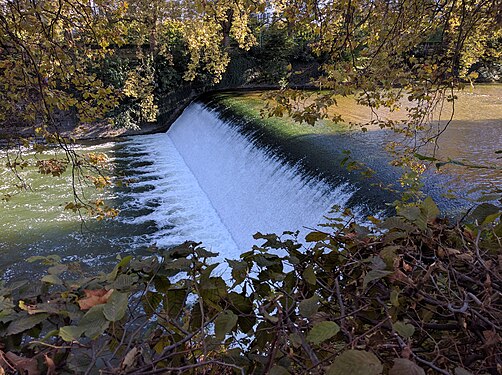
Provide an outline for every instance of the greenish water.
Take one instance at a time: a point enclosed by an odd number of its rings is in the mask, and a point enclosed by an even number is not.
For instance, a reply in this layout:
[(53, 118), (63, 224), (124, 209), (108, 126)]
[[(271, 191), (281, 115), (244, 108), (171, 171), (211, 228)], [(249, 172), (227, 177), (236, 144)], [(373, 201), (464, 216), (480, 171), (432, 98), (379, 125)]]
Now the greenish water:
[[(69, 171), (58, 177), (37, 173), (36, 161), (54, 156), (52, 153), (37, 154), (25, 153), (24, 159), (29, 166), (19, 171), (19, 179), (2, 162), (0, 170), (1, 181), (0, 196), (10, 195), (9, 199), (0, 201), (0, 268), (6, 272), (4, 276), (29, 272), (37, 268), (34, 264), (26, 265), (21, 261), (33, 255), (46, 255), (52, 253), (58, 254), (67, 260), (80, 260), (89, 267), (112, 261), (116, 254), (126, 252), (132, 249), (132, 243), (138, 241), (138, 236), (149, 232), (147, 228), (128, 224), (121, 220), (97, 221), (64, 208), (68, 202), (73, 202), (72, 186), (73, 182)], [(92, 200), (100, 198), (117, 207), (124, 203), (119, 190), (97, 190), (84, 181), (77, 188), (82, 197)], [(80, 152), (103, 152), (109, 156), (108, 166), (116, 173), (120, 172), (121, 164), (114, 161), (115, 145), (111, 143), (94, 146), (79, 146)], [(15, 184), (20, 184), (22, 179), (27, 189), (16, 188)], [(3, 150), (4, 160), (7, 151), (13, 156), (13, 150)], [(123, 232), (127, 232), (131, 236), (124, 237)]]
[[(5, 149), (0, 151), (0, 196), (10, 193), (11, 199), (0, 201), (0, 268), (5, 279), (40, 271), (34, 264), (26, 264), (24, 260), (33, 255), (59, 254), (65, 261), (80, 260), (89, 270), (101, 269), (111, 264), (119, 253), (145, 254), (153, 243), (164, 249), (187, 240), (202, 241), (209, 249), (222, 253), (223, 257), (234, 258), (252, 243), (251, 233), (259, 229), (266, 215), (272, 232), (279, 221), (289, 230), (312, 224), (292, 220), (302, 216), (322, 219), (322, 208), (308, 209), (321, 202), (332, 202), (375, 210), (396, 198), (371, 183), (394, 183), (400, 172), (388, 165), (389, 159), (381, 146), (393, 136), (389, 132), (374, 130), (363, 133), (350, 130), (347, 126), (327, 122), (314, 126), (294, 124), (286, 118), (261, 120), (260, 113), (263, 102), (259, 93), (220, 96), (211, 106), (228, 106), (241, 117), (240, 125), (235, 121), (226, 125), (198, 104), (190, 106), (185, 113), (174, 137), (168, 133), (131, 137), (125, 141), (79, 146), (78, 152), (104, 152), (108, 157), (107, 165), (114, 175), (133, 179), (129, 185), (101, 192), (87, 187), (82, 191), (89, 199), (101, 198), (120, 211), (119, 219), (100, 222), (92, 220), (82, 221), (79, 215), (64, 209), (66, 203), (72, 201), (72, 180), (69, 172), (60, 177), (40, 175), (34, 166), (37, 159), (50, 156), (29, 154), (25, 157), (32, 166), (20, 172), (21, 177), (31, 187), (27, 191), (14, 188), (20, 182), (6, 167)], [(496, 169), (471, 169), (449, 166), (439, 174), (432, 169), (425, 175), (425, 192), (439, 201), (443, 209), (457, 213), (469, 206), (471, 199), (476, 199), (481, 191), (489, 191), (502, 185), (501, 160), (495, 151), (502, 149), (502, 86), (480, 86), (474, 90), (461, 93), (456, 104), (456, 117), (440, 139), (438, 156), (467, 161), (473, 164), (490, 165)], [(346, 149), (350, 149), (352, 157), (372, 167), (377, 173), (373, 180), (363, 179), (357, 171), (350, 172), (339, 166)], [(357, 105), (350, 97), (338, 101), (349, 120), (364, 119), (368, 110)], [(241, 118), (256, 120), (262, 131), (253, 133), (253, 143), (239, 138), (238, 133), (248, 133), (249, 123)], [(213, 122), (220, 135), (207, 128), (204, 136), (193, 126), (201, 122), (207, 125), (208, 120)], [(451, 188), (460, 199), (452, 200), (442, 197)], [(328, 196), (325, 189), (331, 189), (332, 197)], [(270, 175), (259, 175), (269, 169)]]
[[(441, 201), (443, 209), (456, 213), (466, 208), (471, 200), (479, 199), (483, 193), (489, 194), (502, 185), (502, 159), (495, 152), (502, 149), (502, 84), (470, 86), (456, 93), (458, 97), (453, 106), (449, 103), (445, 103), (440, 114), (436, 113), (433, 125), (434, 130), (444, 129), (453, 110), (453, 120), (448, 125), (439, 140), (435, 156), (441, 160), (453, 160), (476, 166), (483, 166), (489, 168), (468, 168), (452, 164), (442, 167), (439, 171), (431, 164), (425, 175), (425, 193)], [(296, 123), (286, 116), (279, 118), (263, 116), (265, 100), (263, 92), (236, 93), (219, 94), (210, 105), (227, 107), (234, 114), (254, 120), (254, 126), (260, 127), (269, 137), (277, 139), (286, 153), (318, 170), (326, 176), (333, 178), (347, 172), (340, 168), (340, 163), (347, 156), (342, 152), (347, 149), (354, 160), (361, 162), (375, 170), (378, 176), (372, 183), (395, 184), (400, 171), (389, 167), (390, 157), (383, 150), (386, 142), (396, 140), (396, 135), (389, 131), (384, 131), (374, 127), (368, 127), (368, 131), (364, 133), (358, 130), (358, 126), (348, 126), (349, 122), (362, 124), (375, 118), (375, 113), (368, 108), (357, 104), (353, 97), (337, 97), (337, 106), (329, 110), (330, 117), (338, 113), (345, 120), (339, 124), (325, 119), (313, 125)], [(382, 199), (382, 193), (368, 187), (368, 181), (360, 179), (358, 173), (348, 173), (350, 178), (362, 186), (355, 198), (360, 202), (366, 196), (369, 200)], [(382, 118), (401, 120), (405, 118), (404, 111), (391, 112), (383, 109), (375, 111)], [(445, 199), (454, 193), (460, 200)], [(427, 148), (421, 151), (425, 154), (432, 151)], [(402, 103), (404, 107), (410, 103)]]

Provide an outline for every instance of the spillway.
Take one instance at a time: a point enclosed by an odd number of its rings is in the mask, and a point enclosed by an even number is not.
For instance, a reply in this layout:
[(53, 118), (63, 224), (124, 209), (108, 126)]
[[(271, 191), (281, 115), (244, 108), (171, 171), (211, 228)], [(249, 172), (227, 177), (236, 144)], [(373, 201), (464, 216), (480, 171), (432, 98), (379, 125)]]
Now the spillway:
[(130, 160), (140, 160), (145, 157), (150, 161), (132, 172), (142, 174), (142, 180), (133, 186), (147, 185), (151, 187), (134, 195), (133, 205), (137, 207), (153, 207), (152, 211), (146, 215), (134, 217), (133, 222), (153, 221), (157, 227), (152, 241), (162, 246), (169, 246), (187, 240), (201, 241), (207, 247), (219, 252), (222, 256), (235, 258), (242, 252), (250, 249), (254, 242), (252, 235), (257, 232), (280, 234), (284, 231), (300, 231), (300, 236), (324, 221), (324, 217), (333, 205), (343, 206), (351, 196), (350, 189), (345, 185), (334, 187), (320, 179), (304, 173), (301, 168), (282, 159), (271, 149), (258, 146), (251, 136), (243, 133), (238, 126), (219, 118), (218, 114), (199, 103), (192, 103), (165, 134), (158, 134), (131, 138), (127, 145)]

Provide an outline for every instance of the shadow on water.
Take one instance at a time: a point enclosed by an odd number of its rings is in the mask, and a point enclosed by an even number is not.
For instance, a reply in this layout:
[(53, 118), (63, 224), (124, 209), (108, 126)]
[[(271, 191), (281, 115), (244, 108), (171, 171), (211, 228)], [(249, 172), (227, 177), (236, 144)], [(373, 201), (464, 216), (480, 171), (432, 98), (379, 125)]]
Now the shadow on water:
[[(390, 141), (397, 139), (397, 135), (390, 130), (350, 131), (316, 134), (314, 129), (311, 134), (285, 136), (253, 119), (243, 119), (231, 109), (221, 104), (217, 96), (203, 97), (203, 102), (218, 113), (221, 118), (233, 124), (238, 124), (239, 128), (264, 147), (270, 147), (282, 155), (293, 164), (300, 163), (305, 172), (318, 174), (335, 186), (347, 181), (357, 189), (348, 202), (350, 207), (361, 206), (366, 207), (368, 213), (382, 211), (390, 212), (388, 204), (399, 198), (399, 192), (403, 190), (398, 181), (403, 170), (390, 165), (392, 158), (385, 150), (385, 145)], [(502, 119), (484, 119), (478, 120), (464, 113), (462, 119), (452, 121), (441, 136), (437, 145), (436, 158), (443, 160), (451, 159), (489, 168), (470, 168), (453, 165), (444, 166), (438, 171), (432, 162), (423, 176), (423, 193), (433, 198), (444, 212), (451, 216), (457, 216), (473, 205), (475, 200), (485, 193), (502, 184), (502, 163), (499, 155), (494, 152), (502, 148)], [(349, 170), (341, 163), (347, 155), (344, 150), (350, 151), (350, 158), (372, 169), (375, 173), (370, 177), (361, 173), (361, 169)], [(440, 129), (444, 128), (446, 120), (434, 124)], [(420, 151), (425, 154), (433, 149), (424, 150)]]

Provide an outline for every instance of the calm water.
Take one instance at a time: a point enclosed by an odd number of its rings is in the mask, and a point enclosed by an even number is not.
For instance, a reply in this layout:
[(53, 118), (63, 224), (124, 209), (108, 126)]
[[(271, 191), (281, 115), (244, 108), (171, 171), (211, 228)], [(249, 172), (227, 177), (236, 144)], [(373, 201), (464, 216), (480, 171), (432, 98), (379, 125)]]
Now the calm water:
[[(81, 146), (82, 151), (92, 150), (106, 153), (115, 175), (135, 179), (129, 186), (99, 193), (87, 189), (86, 194), (100, 196), (121, 211), (119, 219), (98, 223), (88, 220), (83, 227), (79, 216), (62, 208), (71, 200), (71, 178), (42, 176), (32, 170), (22, 172), (22, 177), (31, 185), (31, 190), (16, 193), (14, 176), (1, 165), (0, 195), (7, 193), (14, 194), (10, 201), (0, 201), (0, 267), (6, 278), (33, 270), (22, 261), (32, 255), (59, 254), (66, 259), (79, 259), (90, 267), (102, 267), (112, 261), (118, 253), (144, 253), (149, 245), (167, 247), (189, 240), (202, 241), (209, 249), (220, 252), (225, 258), (235, 258), (254, 243), (251, 236), (255, 231), (272, 232), (310, 228), (321, 222), (332, 204), (359, 206), (387, 200), (386, 193), (347, 174), (342, 176), (338, 161), (343, 149), (351, 149), (352, 155), (377, 170), (377, 178), (384, 183), (395, 181), (398, 171), (387, 166), (388, 158), (381, 150), (381, 145), (390, 136), (384, 132), (338, 134), (331, 136), (311, 134), (290, 141), (290, 147), (299, 151), (296, 159), (302, 159), (302, 165), (284, 161), (271, 149), (257, 146), (239, 132), (238, 127), (221, 122), (215, 114), (196, 104), (189, 107), (168, 133), (133, 137), (124, 142), (110, 143), (94, 146)], [(459, 119), (451, 123), (439, 145), (439, 156), (458, 160), (465, 159), (474, 164), (489, 164), (500, 168), (501, 161), (494, 152), (502, 148), (502, 86), (484, 86), (474, 91), (461, 93), (456, 110)], [(456, 189), (464, 199), (455, 201), (442, 200), (444, 206), (457, 211), (469, 204), (467, 199), (474, 196), (467, 191), (473, 187), (486, 190), (502, 186), (501, 170), (453, 168), (449, 167), (441, 175), (430, 171), (426, 180), (426, 190), (439, 200), (449, 187)], [(353, 108), (354, 117), (359, 115), (360, 108)], [(36, 157), (32, 155), (27, 158), (34, 164)], [(315, 176), (314, 170), (318, 171), (324, 179)]]

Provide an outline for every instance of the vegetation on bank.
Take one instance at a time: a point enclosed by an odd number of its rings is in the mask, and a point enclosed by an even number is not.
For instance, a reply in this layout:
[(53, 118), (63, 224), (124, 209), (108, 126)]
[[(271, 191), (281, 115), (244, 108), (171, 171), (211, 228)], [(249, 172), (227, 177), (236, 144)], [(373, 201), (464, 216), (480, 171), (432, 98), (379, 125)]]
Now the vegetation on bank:
[(49, 267), (41, 279), (0, 285), (0, 367), (2, 373), (47, 374), (81, 373), (124, 374), (190, 373), (199, 374), (349, 374), (498, 374), (502, 365), (501, 336), (502, 271), (501, 264), (502, 228), (500, 208), (485, 203), (470, 213), (467, 224), (448, 223), (437, 217), (439, 211), (430, 198), (420, 204), (399, 209), (396, 216), (380, 221), (374, 218), (372, 228), (359, 225), (348, 210), (342, 219), (332, 219), (323, 231), (314, 231), (307, 235), (305, 248), (295, 240), (296, 233), (254, 235), (258, 243), (236, 260), (227, 260), (228, 270), (210, 261), (216, 254), (205, 250), (200, 244), (188, 242), (171, 249), (152, 249), (152, 255), (144, 258), (122, 257), (111, 272), (87, 274), (77, 262), (63, 264), (57, 255), (32, 257), (29, 262), (41, 262)]
[[(197, 244), (187, 243), (172, 249), (155, 249), (151, 257), (140, 259), (122, 258), (110, 274), (85, 274), (77, 263), (62, 264), (56, 255), (31, 258), (50, 266), (41, 280), (0, 286), (0, 372), (32, 375), (97, 371), (120, 374), (192, 373), (343, 374), (496, 374), (501, 372), (501, 238), (500, 207), (484, 203), (470, 214), (468, 223), (450, 224), (439, 218), (436, 206), (428, 198), (418, 205), (402, 205), (395, 215), (368, 229), (352, 221), (332, 221), (325, 232), (311, 232), (306, 249), (295, 242), (294, 235), (256, 234), (262, 243), (229, 264), (231, 277), (220, 277), (208, 260), (215, 256)], [(430, 113), (436, 108), (456, 100), (454, 89), (477, 79), (476, 64), (500, 63), (501, 0), (443, 1), (273, 1), (226, 0), (218, 1), (43, 1), (11, 0), (0, 3), (0, 127), (4, 135), (16, 143), (18, 152), (6, 164), (19, 177), (19, 170), (32, 167), (44, 174), (58, 176), (71, 170), (73, 199), (65, 208), (100, 218), (116, 217), (117, 212), (100, 200), (89, 202), (78, 190), (78, 182), (102, 189), (113, 184), (102, 165), (106, 162), (100, 154), (79, 155), (62, 132), (66, 125), (98, 127), (105, 122), (131, 128), (158, 119), (162, 112), (200, 91), (252, 82), (280, 85), (268, 112), (275, 116), (287, 115), (309, 124), (328, 118), (336, 96), (357, 95), (358, 103), (371, 108), (397, 109), (404, 98), (416, 104), (406, 109), (406, 123), (375, 120), (374, 125), (391, 129), (414, 141), (406, 145), (392, 144), (396, 164), (406, 168), (403, 183), (417, 189), (424, 162), (436, 162), (435, 156), (418, 153), (421, 147), (434, 144), (445, 128), (436, 128)], [(311, 81), (328, 92), (301, 108), (304, 94), (287, 88), (296, 80)], [(26, 147), (40, 153), (52, 148), (63, 149), (62, 155), (27, 164), (23, 154)], [(284, 134), (301, 131), (287, 127)]]

